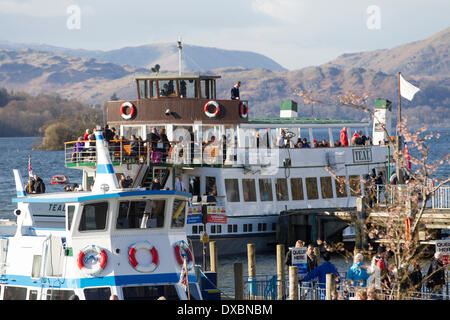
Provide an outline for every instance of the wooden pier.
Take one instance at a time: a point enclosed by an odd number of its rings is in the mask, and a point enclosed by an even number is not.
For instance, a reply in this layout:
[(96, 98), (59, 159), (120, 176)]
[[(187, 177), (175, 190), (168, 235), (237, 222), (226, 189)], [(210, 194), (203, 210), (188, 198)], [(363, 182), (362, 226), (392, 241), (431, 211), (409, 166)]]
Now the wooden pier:
[[(389, 215), (385, 203), (375, 203), (371, 209), (367, 210), (367, 200), (364, 196), (358, 199), (356, 207), (344, 208), (309, 209), (289, 210), (280, 213), (279, 222), (276, 239), (277, 243), (281, 243), (287, 246), (292, 246), (298, 239), (308, 242), (315, 243), (318, 239), (329, 241), (340, 241), (341, 232), (348, 226), (354, 226), (357, 234), (360, 229), (360, 225), (363, 221), (378, 223), (386, 221)], [(424, 244), (429, 244), (434, 241), (426, 238), (426, 233), (431, 233), (438, 230), (445, 229), (450, 229), (450, 186), (443, 186), (438, 189), (430, 200), (421, 217), (420, 224), (419, 240)], [(411, 204), (407, 207), (403, 202), (406, 211), (413, 212), (417, 211), (417, 204)]]

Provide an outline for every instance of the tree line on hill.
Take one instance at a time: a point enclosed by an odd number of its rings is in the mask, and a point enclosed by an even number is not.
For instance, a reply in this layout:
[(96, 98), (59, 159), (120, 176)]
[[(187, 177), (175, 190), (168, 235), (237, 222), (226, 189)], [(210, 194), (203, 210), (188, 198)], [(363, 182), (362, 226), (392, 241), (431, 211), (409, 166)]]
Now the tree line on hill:
[(103, 123), (103, 109), (89, 106), (73, 99), (65, 99), (56, 94), (43, 93), (33, 96), (27, 93), (10, 91), (0, 87), (0, 137), (35, 136), (43, 136), (42, 142), (34, 147), (38, 149), (51, 150), (59, 150), (64, 148), (64, 142), (69, 141), (76, 140), (78, 136), (83, 134), (86, 129), (95, 127), (95, 125)]

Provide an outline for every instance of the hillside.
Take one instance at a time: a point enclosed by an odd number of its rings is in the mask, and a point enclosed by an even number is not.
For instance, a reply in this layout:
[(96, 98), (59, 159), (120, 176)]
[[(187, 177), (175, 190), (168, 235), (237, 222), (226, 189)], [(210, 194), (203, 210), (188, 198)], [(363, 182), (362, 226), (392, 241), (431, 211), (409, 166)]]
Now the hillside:
[[(279, 116), (280, 101), (284, 99), (296, 100), (299, 104), (299, 116), (310, 116), (313, 112), (316, 117), (343, 117), (353, 119), (359, 119), (367, 116), (350, 109), (336, 106), (335, 102), (338, 96), (350, 91), (360, 95), (367, 94), (371, 97), (368, 102), (371, 107), (375, 98), (387, 98), (393, 102), (395, 119), (397, 113), (398, 97), (397, 72), (401, 71), (406, 79), (421, 89), (411, 102), (402, 98), (403, 113), (407, 116), (410, 124), (448, 125), (449, 121), (448, 113), (450, 105), (450, 63), (449, 58), (450, 28), (427, 39), (394, 48), (344, 55), (324, 65), (291, 71), (251, 67), (239, 67), (237, 63), (230, 67), (219, 67), (233, 60), (233, 51), (210, 48), (190, 47), (201, 52), (186, 55), (204, 57), (210, 54), (212, 59), (203, 61), (208, 66), (197, 72), (218, 74), (223, 77), (217, 81), (217, 98), (228, 99), (230, 89), (236, 80), (242, 81), (241, 97), (249, 101), (250, 116)], [(151, 73), (148, 69), (137, 66), (133, 66), (68, 55), (69, 49), (64, 54), (28, 49), (19, 50), (0, 50), (0, 86), (12, 90), (20, 90), (35, 95), (45, 92), (56, 92), (63, 98), (76, 99), (85, 104), (103, 104), (114, 92), (119, 98), (130, 99), (137, 97), (134, 78), (136, 74)], [(160, 61), (162, 73), (166, 72), (176, 59), (176, 46), (167, 47), (159, 46), (160, 52), (149, 58), (145, 55), (145, 49), (140, 56), (135, 49), (130, 51), (129, 55), (130, 63), (151, 61), (150, 66), (156, 61)], [(329, 105), (316, 105), (313, 110), (310, 105), (304, 105), (301, 98), (293, 93), (298, 89), (309, 92), (318, 99), (328, 101)], [(110, 51), (110, 60), (120, 56)], [(87, 50), (79, 50), (79, 55), (86, 54)], [(97, 50), (95, 54), (106, 54)], [(184, 46), (188, 53), (189, 46)]]
[(384, 49), (372, 51), (344, 54), (333, 60), (323, 65), (335, 67), (343, 69), (354, 68), (362, 68), (385, 72), (393, 75), (399, 71), (406, 75), (413, 76), (419, 76), (448, 77), (450, 74), (450, 28), (446, 29), (424, 40), (414, 42), (388, 49)]
[[(23, 44), (4, 41), (0, 41), (0, 49), (15, 50), (28, 49), (60, 55), (65, 55), (74, 57), (95, 59), (101, 62), (107, 62), (119, 65), (125, 65), (144, 68), (150, 68), (156, 64), (163, 65), (165, 70), (178, 70), (178, 51), (176, 43), (163, 43), (153, 44), (131, 47), (124, 47), (119, 49), (106, 51), (96, 50), (72, 49), (53, 46), (42, 44)], [(228, 50), (210, 47), (205, 47), (183, 44), (182, 59), (183, 69), (195, 71), (229, 67), (240, 67), (254, 69), (261, 68), (271, 70), (287, 70), (272, 59), (257, 53), (246, 51)]]

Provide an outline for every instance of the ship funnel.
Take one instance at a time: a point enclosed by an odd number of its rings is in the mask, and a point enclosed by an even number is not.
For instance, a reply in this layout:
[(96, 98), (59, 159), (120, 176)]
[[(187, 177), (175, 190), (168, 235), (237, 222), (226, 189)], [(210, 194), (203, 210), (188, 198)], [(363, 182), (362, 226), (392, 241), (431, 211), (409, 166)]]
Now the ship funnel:
[(115, 190), (119, 189), (119, 185), (116, 177), (112, 163), (107, 146), (107, 143), (104, 139), (103, 135), (101, 131), (95, 131), (96, 141), (97, 163), (96, 177), (92, 190), (94, 192), (105, 192), (109, 190)]
[(384, 99), (376, 99), (375, 102), (374, 112), (373, 131), (373, 145), (383, 145), (388, 142), (389, 142), (390, 138), (389, 136), (391, 132), (391, 109), (392, 105), (391, 101)]
[(26, 196), (26, 192), (25, 192), (22, 179), (19, 173), (18, 169), (13, 169), (14, 176), (15, 180), (16, 187), (17, 197), (22, 197)]

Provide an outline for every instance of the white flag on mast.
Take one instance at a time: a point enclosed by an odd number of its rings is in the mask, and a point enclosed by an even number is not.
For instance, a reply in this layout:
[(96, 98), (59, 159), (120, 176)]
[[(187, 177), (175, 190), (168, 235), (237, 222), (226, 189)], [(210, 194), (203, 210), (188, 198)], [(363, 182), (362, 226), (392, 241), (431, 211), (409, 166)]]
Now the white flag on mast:
[(399, 83), (400, 88), (400, 92), (401, 96), (409, 100), (411, 102), (414, 96), (420, 89), (411, 84), (404, 79), (400, 73), (400, 85)]

